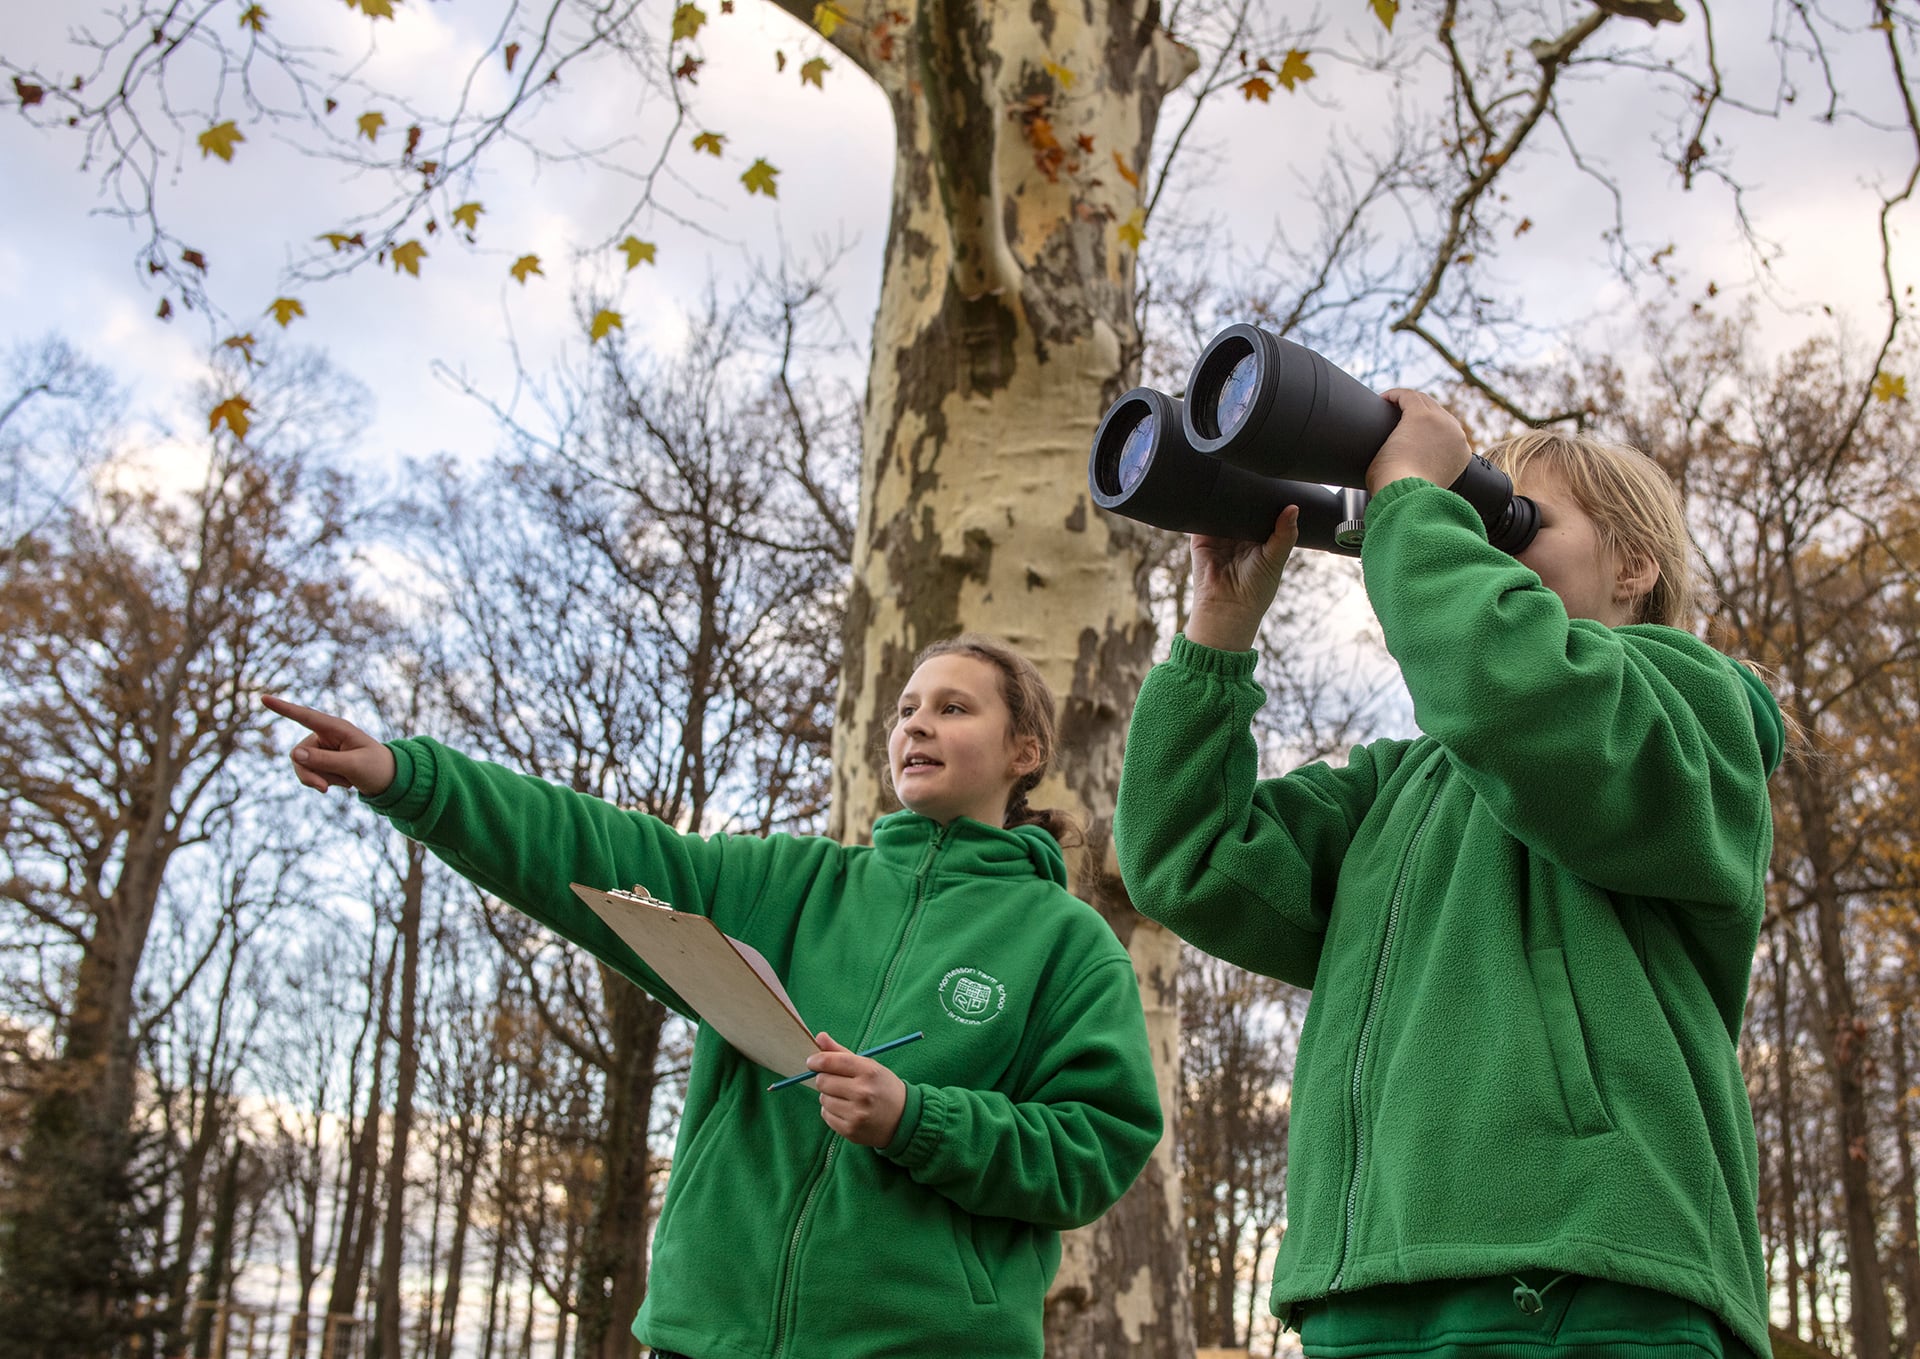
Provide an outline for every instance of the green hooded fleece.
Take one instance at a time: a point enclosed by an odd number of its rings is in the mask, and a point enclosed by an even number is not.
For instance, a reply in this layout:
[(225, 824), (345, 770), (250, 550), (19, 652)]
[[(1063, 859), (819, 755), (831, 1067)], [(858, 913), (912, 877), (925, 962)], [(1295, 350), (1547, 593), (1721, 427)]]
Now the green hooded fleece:
[(1715, 1311), (1755, 1353), (1768, 1353), (1765, 1275), (1757, 1227), (1755, 1128), (1735, 1049), (1761, 917), (1772, 833), (1765, 779), (1782, 754), (1783, 728), (1775, 701), (1747, 671), (1678, 629), (1574, 620), (1533, 571), (1489, 545), (1476, 514), (1457, 495), (1410, 478), (1385, 487), (1370, 503), (1362, 559), (1367, 590), (1425, 736), (1356, 747), (1343, 769), (1313, 763), (1281, 779), (1258, 780), (1250, 719), (1265, 697), (1251, 678), (1254, 654), (1213, 651), (1180, 639), (1144, 684), (1130, 730), (1115, 826), (1120, 865), (1136, 906), (1210, 954), (1312, 990), (1292, 1087), (1287, 1216), (1270, 1300), (1277, 1316), (1336, 1290), (1533, 1270), (1573, 1272), (1666, 1291)]
[(698, 1032), (670, 1180), (654, 1238), (647, 1295), (632, 1330), (641, 1341), (703, 1359), (861, 1359), (952, 1354), (1040, 1356), (1043, 1298), (1060, 1259), (1058, 1232), (1098, 1218), (1136, 1178), (1158, 1140), (1162, 1123), (1139, 994), (1128, 954), (1095, 910), (1065, 891), (1065, 866), (1056, 841), (1037, 826), (1005, 831), (962, 818), (945, 827), (906, 811), (879, 820), (871, 847), (847, 847), (823, 838), (682, 835), (657, 819), (459, 755), (427, 739), (392, 742), (398, 776), (372, 806), (476, 884), (574, 941), (681, 1013), (697, 1017), (568, 888), (571, 881), (607, 889), (641, 886), (680, 909), (700, 912), (768, 958), (806, 1021), (855, 1050), (919, 1030), (926, 1036), (881, 1058), (908, 1083), (898, 1135), (882, 1150), (849, 1143), (826, 1127), (810, 1084), (768, 1093), (772, 1078), (704, 1026)]

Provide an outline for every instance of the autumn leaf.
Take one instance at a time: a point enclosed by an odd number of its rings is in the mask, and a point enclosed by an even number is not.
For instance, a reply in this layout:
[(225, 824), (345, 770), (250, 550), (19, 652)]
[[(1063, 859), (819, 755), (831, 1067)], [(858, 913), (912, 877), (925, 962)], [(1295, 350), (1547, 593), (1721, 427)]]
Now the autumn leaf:
[(1872, 396), (1878, 401), (1883, 403), (1906, 399), (1906, 383), (1903, 376), (1882, 371), (1876, 374), (1871, 389)]
[(673, 73), (676, 79), (686, 80), (690, 83), (697, 83), (697, 76), (699, 71), (704, 64), (704, 60), (687, 55)]
[(1263, 103), (1269, 102), (1273, 87), (1268, 81), (1259, 76), (1251, 76), (1239, 86), (1245, 100), (1250, 102), (1256, 98)]
[(216, 430), (220, 424), (225, 423), (236, 439), (244, 439), (250, 426), (249, 413), (252, 409), (249, 401), (242, 396), (234, 395), (214, 406), (209, 414), (209, 432)]
[(396, 272), (403, 270), (416, 277), (419, 275), (419, 261), (428, 254), (421, 243), (416, 239), (394, 247), (391, 255)]
[(256, 33), (262, 33), (266, 16), (266, 12), (260, 4), (252, 4), (247, 7), (240, 17), (239, 22), (240, 26), (250, 29)]
[(160, 302), (156, 312), (157, 317), (163, 321), (170, 321), (172, 313), (172, 305), (170, 299), (163, 297)]
[(302, 317), (306, 315), (303, 304), (297, 299), (282, 297), (275, 299), (266, 310), (282, 328), (286, 328), (295, 317)]
[(777, 196), (777, 187), (775, 180), (779, 171), (762, 158), (755, 161), (741, 177), (741, 181), (746, 187), (749, 194), (760, 193), (772, 198)]
[(816, 57), (803, 64), (800, 70), (800, 80), (802, 84), (811, 83), (824, 91), (823, 74), (831, 68), (829, 64), (824, 58)]
[(1369, 0), (1370, 7), (1378, 20), (1387, 31), (1391, 32), (1399, 7), (1398, 0)]
[(12, 83), (23, 107), (35, 106), (43, 101), (45, 90), (43, 86), (27, 82), (17, 76)]
[(643, 241), (630, 234), (616, 247), (625, 252), (628, 271), (643, 263), (654, 263), (657, 248), (655, 243)]
[(1307, 61), (1308, 53), (1294, 48), (1287, 53), (1276, 76), (1277, 81), (1291, 92), (1297, 84), (1312, 80), (1317, 74)]
[(203, 273), (207, 272), (208, 266), (207, 261), (203, 253), (196, 249), (186, 249), (181, 252), (181, 261)]
[(209, 155), (217, 156), (224, 162), (232, 162), (234, 145), (247, 139), (234, 122), (230, 120), (212, 126), (198, 135), (197, 142), (203, 153), (203, 159)]
[(503, 50), (503, 55), (507, 72), (511, 73), (521, 48), (519, 43), (508, 43)]
[(722, 147), (725, 139), (724, 134), (707, 131), (696, 135), (692, 142), (693, 150), (702, 151), (717, 157), (722, 155)]
[(1136, 207), (1125, 222), (1116, 226), (1116, 232), (1122, 242), (1137, 253), (1144, 239), (1145, 209)]
[(707, 15), (693, 3), (683, 3), (675, 10), (672, 23), (671, 40), (675, 42), (692, 39), (706, 21)]
[(1513, 234), (1516, 238), (1525, 234), (1533, 228), (1533, 223), (1530, 217), (1523, 217), (1521, 221), (1515, 226)]
[(390, 20), (395, 18), (391, 0), (346, 0), (349, 8), (358, 8), (371, 18), (384, 18)]
[(376, 111), (371, 111), (361, 115), (357, 121), (357, 126), (360, 132), (371, 142), (375, 141), (378, 133), (384, 125), (386, 120), (383, 113)]
[(336, 232), (327, 232), (316, 238), (328, 243), (336, 253), (349, 247), (363, 248), (365, 243), (361, 233), (348, 234)]
[(1063, 65), (1050, 60), (1044, 63), (1044, 69), (1064, 89), (1071, 89), (1077, 78), (1073, 71)]
[(485, 211), (480, 202), (467, 202), (456, 207), (451, 214), (452, 221), (470, 231), (476, 230), (478, 217)]
[(239, 352), (250, 367), (257, 362), (254, 349), (257, 342), (254, 335), (250, 333), (229, 336), (222, 341), (222, 347)]
[(847, 21), (848, 17), (844, 10), (830, 0), (822, 0), (813, 7), (813, 25), (824, 37), (831, 37), (838, 27)]
[(613, 329), (624, 329), (623, 319), (621, 313), (607, 309), (600, 309), (592, 318), (589, 329), (591, 342), (597, 343)]
[(1140, 188), (1140, 176), (1127, 165), (1117, 150), (1112, 153), (1112, 157), (1118, 172), (1125, 181), (1136, 190)]
[(510, 267), (509, 273), (523, 286), (530, 275), (544, 275), (537, 255), (530, 254), (519, 257)]
[(423, 136), (423, 129), (419, 124), (408, 126), (403, 154), (403, 161), (411, 161), (418, 148)]
[(776, 59), (776, 73), (783, 72), (788, 60), (783, 50), (776, 49), (775, 55)]

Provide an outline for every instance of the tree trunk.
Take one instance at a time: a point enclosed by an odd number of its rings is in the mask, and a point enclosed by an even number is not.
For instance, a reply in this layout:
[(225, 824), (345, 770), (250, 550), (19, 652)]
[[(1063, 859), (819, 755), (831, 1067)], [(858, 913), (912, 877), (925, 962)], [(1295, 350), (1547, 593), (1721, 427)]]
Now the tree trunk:
[(631, 1359), (635, 1347), (630, 1328), (644, 1293), (646, 1279), (650, 1160), (646, 1136), (657, 1076), (657, 1062), (665, 1007), (603, 964), (599, 969), (601, 985), (609, 1005), (611, 1064), (605, 1074), (605, 1114), (601, 1142), (606, 1172), (600, 1177), (591, 1219), (583, 1245), (578, 1297), (577, 1355), (582, 1359)]
[(433, 1350), (433, 1359), (452, 1359), (469, 1231), (472, 1221), (480, 1161), (484, 1149), (487, 1114), (483, 1108), (469, 1108), (457, 1124), (460, 1159), (451, 1211), (453, 1220), (448, 1251), (444, 1266), (445, 1277)]
[(402, 1359), (400, 1277), (404, 1251), (407, 1158), (414, 1113), (413, 1100), (418, 1073), (417, 1000), (426, 851), (420, 841), (405, 840), (406, 865), (402, 884), (399, 935), (396, 944), (402, 954), (400, 995), (396, 1047), (396, 1089), (383, 1219), (382, 1252), (376, 1292), (376, 1318), (374, 1359)]
[[(1177, 939), (1131, 912), (1111, 857), (1111, 824), (1126, 719), (1155, 641), (1144, 588), (1149, 531), (1095, 512), (1085, 486), (1090, 439), (1102, 411), (1138, 374), (1133, 252), (1117, 231), (1143, 204), (1140, 181), (1165, 95), (1194, 70), (1194, 55), (1168, 38), (1151, 6), (1141, 16), (1117, 6), (970, 7), (951, 0), (892, 6), (874, 0), (835, 39), (882, 87), (894, 112), (896, 151), (891, 218), (865, 407), (859, 516), (834, 735), (834, 835), (863, 839), (890, 802), (877, 758), (893, 703), (921, 646), (969, 628), (999, 634), (1032, 658), (1060, 696), (1067, 768), (1034, 793), (1033, 804), (1071, 807), (1089, 828), (1072, 871), (1075, 890), (1099, 906), (1130, 948), (1142, 985), (1170, 1129), (1146, 1174), (1103, 1221), (1072, 1236), (1049, 1310), (1049, 1351), (1061, 1355), (1187, 1355), (1193, 1346), (1171, 1126), (1177, 1041)], [(803, 22), (812, 20), (810, 0), (786, 0)]]
[(1894, 1189), (1895, 1236), (1891, 1251), (1891, 1271), (1900, 1293), (1904, 1335), (1896, 1352), (1911, 1356), (1920, 1345), (1920, 1223), (1916, 1219), (1916, 1163), (1910, 1124), (1910, 1094), (1913, 1078), (1907, 1045), (1903, 1007), (1897, 1001), (1889, 1005), (1893, 1088), (1891, 1115), (1897, 1161), (1897, 1177)]
[[(1795, 1036), (1790, 1023), (1790, 966), (1784, 945), (1776, 951), (1774, 974), (1776, 996), (1774, 1046), (1778, 1078), (1780, 1181), (1779, 1192), (1786, 1264), (1786, 1280), (1789, 1326), (1796, 1336), (1800, 1334), (1800, 1294), (1803, 1284), (1798, 1245), (1798, 1180), (1795, 1120), (1797, 1113), (1793, 1067)], [(1783, 920), (1778, 928), (1785, 930), (1792, 928), (1791, 923)]]
[(398, 944), (389, 955), (374, 1002), (375, 1011), (369, 1018), (368, 1030), (374, 1037), (374, 1051), (366, 1108), (362, 1123), (348, 1147), (348, 1167), (327, 1309), (328, 1327), (355, 1319), (374, 1213), (378, 1179), (378, 1148), (385, 1064), (387, 1015), (389, 1011)]

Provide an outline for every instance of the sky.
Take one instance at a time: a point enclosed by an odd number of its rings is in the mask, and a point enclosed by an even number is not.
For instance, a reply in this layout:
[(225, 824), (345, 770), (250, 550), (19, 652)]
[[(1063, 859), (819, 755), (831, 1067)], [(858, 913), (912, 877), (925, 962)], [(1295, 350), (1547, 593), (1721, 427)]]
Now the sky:
[[(75, 138), (0, 116), (0, 187), (11, 207), (0, 219), (0, 348), (58, 332), (121, 376), (138, 411), (185, 434), (202, 415), (183, 400), (219, 332), (279, 333), (261, 310), (274, 296), (298, 296), (309, 313), (284, 332), (286, 342), (322, 346), (373, 393), (364, 456), (375, 464), (443, 451), (476, 458), (499, 443), (493, 420), (445, 374), (457, 373), (504, 405), (516, 401), (516, 357), (535, 376), (588, 348), (573, 298), (592, 289), (623, 313), (629, 341), (671, 348), (702, 292), (786, 251), (803, 259), (844, 246), (834, 274), (838, 315), (855, 346), (865, 346), (876, 301), (892, 164), (890, 113), (877, 91), (824, 43), (767, 4), (747, 0), (707, 25), (694, 129), (727, 134), (724, 159), (678, 155), (675, 200), (697, 227), (653, 216), (634, 229), (659, 247), (655, 262), (630, 271), (604, 243), (633, 195), (631, 182), (579, 165), (537, 165), (510, 148), (449, 197), (484, 204), (474, 246), (432, 237), (417, 279), (377, 265), (322, 283), (287, 283), (284, 268), (318, 233), (340, 226), (374, 186), (299, 151), (291, 137), (248, 122), (232, 92), (217, 108), (184, 70), (172, 91), (184, 130), (164, 183), (171, 225), (210, 259), (209, 282), (233, 318), (213, 334), (198, 316), (154, 317), (159, 296), (136, 261), (139, 237), (102, 212), (101, 186)], [(1809, 66), (1794, 66), (1806, 105), (1771, 123), (1723, 109), (1756, 229), (1781, 247), (1776, 264), (1762, 271), (1732, 231), (1728, 195), (1710, 183), (1686, 194), (1647, 144), (1671, 109), (1614, 72), (1566, 100), (1584, 150), (1626, 182), (1641, 244), (1675, 244), (1673, 296), (1730, 309), (1745, 295), (1763, 295), (1762, 328), (1779, 348), (1824, 325), (1828, 307), (1865, 337), (1880, 331), (1876, 199), (1912, 162), (1868, 32), (1833, 57), (1863, 64), (1848, 85), (1891, 129), (1819, 122)], [(1307, 6), (1273, 0), (1290, 22), (1332, 10), (1312, 49), (1321, 75), (1305, 97), (1277, 92), (1269, 105), (1229, 97), (1203, 119), (1184, 202), (1228, 225), (1239, 247), (1222, 255), (1229, 269), (1277, 224), (1299, 227), (1306, 214), (1300, 184), (1340, 125), (1366, 127), (1373, 107), (1384, 125), (1392, 98), (1363, 68), (1382, 38), (1359, 0)], [(1498, 270), (1548, 327), (1620, 310), (1627, 299), (1604, 267), (1605, 193), (1563, 165), (1515, 180), (1532, 231), (1503, 244)], [(279, 0), (268, 19), (307, 41), (366, 58), (360, 74), (375, 88), (447, 91), (485, 44), (492, 6), (404, 0), (393, 23), (371, 21), (336, 0)], [(644, 164), (666, 111), (659, 94), (589, 73), (538, 124), (542, 136), (594, 143), (630, 137), (629, 160)], [(62, 35), (97, 9), (97, 0), (50, 5), (0, 0), (0, 57), (75, 69)], [(1716, 40), (1735, 95), (1765, 104), (1776, 72), (1763, 29), (1731, 27), (1723, 17)], [(218, 117), (238, 117), (248, 136), (229, 165), (200, 154), (192, 135)], [(746, 195), (737, 177), (756, 155), (781, 168), (778, 199)], [(523, 253), (538, 253), (546, 276), (515, 284), (506, 266)], [(831, 59), (822, 90), (800, 83), (797, 69), (814, 54)], [(1896, 216), (1903, 281), (1909, 275), (1912, 208)], [(343, 94), (341, 120), (380, 100)], [(406, 118), (388, 101), (387, 147)], [(488, 66), (481, 94), (507, 78)]]

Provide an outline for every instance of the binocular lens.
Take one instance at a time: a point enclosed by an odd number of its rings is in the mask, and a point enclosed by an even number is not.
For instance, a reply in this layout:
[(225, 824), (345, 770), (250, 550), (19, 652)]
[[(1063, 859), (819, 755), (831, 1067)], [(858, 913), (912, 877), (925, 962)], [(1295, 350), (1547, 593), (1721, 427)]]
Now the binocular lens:
[(1110, 454), (1099, 459), (1101, 490), (1109, 496), (1123, 496), (1131, 493), (1138, 484), (1149, 465), (1157, 431), (1157, 418), (1153, 411), (1143, 406), (1139, 419), (1125, 435), (1116, 454)]
[(1214, 404), (1214, 428), (1218, 437), (1226, 438), (1235, 432), (1251, 407), (1257, 388), (1259, 365), (1255, 355), (1249, 351), (1235, 363), (1223, 381)]

